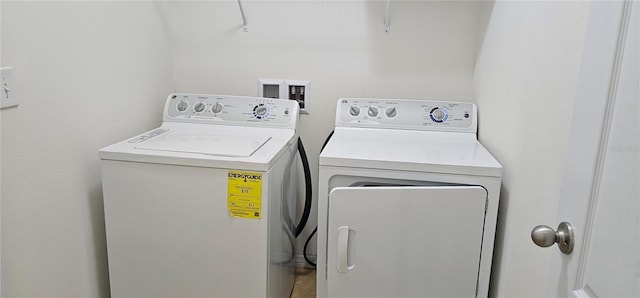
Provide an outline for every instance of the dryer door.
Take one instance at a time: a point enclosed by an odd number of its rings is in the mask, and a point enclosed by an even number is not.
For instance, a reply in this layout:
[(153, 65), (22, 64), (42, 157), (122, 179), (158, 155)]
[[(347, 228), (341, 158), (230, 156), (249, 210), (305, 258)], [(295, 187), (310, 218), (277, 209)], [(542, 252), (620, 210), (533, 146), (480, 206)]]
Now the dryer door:
[(487, 193), (484, 188), (477, 186), (453, 186), (411, 187), (337, 187), (331, 191), (329, 201), (329, 217), (327, 259), (327, 288), (329, 297), (426, 297), (475, 297), (478, 275)]

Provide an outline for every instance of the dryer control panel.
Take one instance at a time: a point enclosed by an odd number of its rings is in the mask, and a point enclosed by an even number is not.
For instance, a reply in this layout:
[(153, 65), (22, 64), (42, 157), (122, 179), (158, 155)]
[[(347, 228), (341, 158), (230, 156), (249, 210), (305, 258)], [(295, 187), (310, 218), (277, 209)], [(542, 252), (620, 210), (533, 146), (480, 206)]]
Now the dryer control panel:
[(175, 93), (168, 96), (163, 116), (165, 121), (198, 123), (268, 127), (290, 127), (294, 129), (298, 118), (299, 107), (295, 101), (267, 98), (234, 96), (220, 95)]
[(476, 132), (477, 128), (477, 112), (475, 104), (467, 102), (461, 102), (430, 100), (394, 99), (350, 98), (338, 99), (336, 117), (336, 126), (378, 128), (443, 131)]

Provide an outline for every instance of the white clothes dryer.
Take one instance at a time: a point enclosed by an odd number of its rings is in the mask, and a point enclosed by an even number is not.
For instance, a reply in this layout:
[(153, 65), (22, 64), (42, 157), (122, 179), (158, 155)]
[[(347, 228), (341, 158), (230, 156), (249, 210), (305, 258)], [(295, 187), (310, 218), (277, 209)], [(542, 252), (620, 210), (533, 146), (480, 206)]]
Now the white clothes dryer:
[(385, 99), (366, 99), (347, 98), (338, 100), (335, 132), (320, 154), (318, 212), (317, 297), (486, 297), (488, 293), (501, 180), (502, 167), (477, 140), (477, 113), (475, 104), (461, 102)]
[(111, 296), (117, 297), (287, 297), (293, 288), (294, 243), (292, 218), (295, 211), (295, 160), (297, 136), (296, 130), (299, 108), (295, 101), (249, 97), (196, 94), (171, 94), (166, 100), (162, 126), (100, 150)]

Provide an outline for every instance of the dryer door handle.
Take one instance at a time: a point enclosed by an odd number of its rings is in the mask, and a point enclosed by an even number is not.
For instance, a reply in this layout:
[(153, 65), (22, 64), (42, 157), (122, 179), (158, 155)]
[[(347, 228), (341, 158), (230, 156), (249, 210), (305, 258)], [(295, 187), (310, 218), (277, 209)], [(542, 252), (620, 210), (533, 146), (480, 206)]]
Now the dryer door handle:
[(348, 261), (349, 251), (349, 235), (351, 231), (350, 226), (342, 226), (338, 228), (337, 239), (337, 252), (336, 256), (337, 264), (337, 271), (341, 273), (346, 273), (355, 267), (354, 263), (350, 266)]

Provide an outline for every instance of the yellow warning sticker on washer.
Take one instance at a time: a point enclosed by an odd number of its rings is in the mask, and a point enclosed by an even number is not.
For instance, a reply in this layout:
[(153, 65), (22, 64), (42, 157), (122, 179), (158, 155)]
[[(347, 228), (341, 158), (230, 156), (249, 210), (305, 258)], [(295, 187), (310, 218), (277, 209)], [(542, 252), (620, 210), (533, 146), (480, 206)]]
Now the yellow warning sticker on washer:
[(228, 200), (227, 204), (230, 215), (234, 217), (242, 218), (261, 219), (261, 205), (262, 183), (262, 173), (258, 172), (230, 171), (228, 173)]

